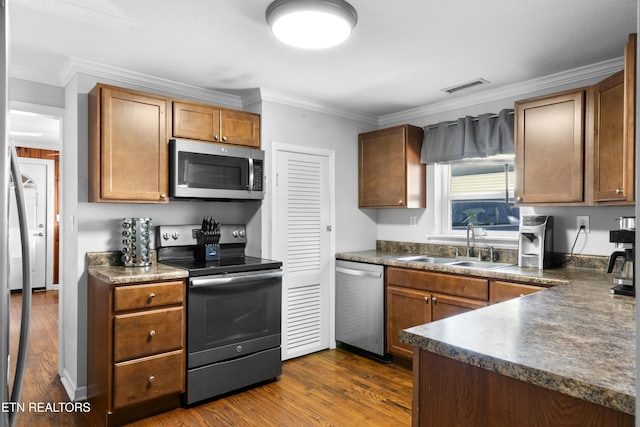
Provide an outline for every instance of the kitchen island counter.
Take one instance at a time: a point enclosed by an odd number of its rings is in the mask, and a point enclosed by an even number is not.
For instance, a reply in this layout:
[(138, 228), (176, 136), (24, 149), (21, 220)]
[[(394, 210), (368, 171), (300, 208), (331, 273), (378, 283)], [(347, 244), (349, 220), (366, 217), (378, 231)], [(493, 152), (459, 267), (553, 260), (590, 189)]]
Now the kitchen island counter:
[[(418, 359), (429, 354), (435, 354), (468, 365), (569, 396), (626, 414), (635, 415), (635, 298), (610, 294), (611, 276), (601, 271), (572, 268), (544, 270), (521, 269), (515, 266), (488, 271), (461, 269), (454, 266), (420, 265), (395, 260), (399, 255), (370, 251), (356, 253), (338, 254), (337, 258), (446, 272), (525, 282), (553, 287), (543, 291), (448, 318), (407, 329), (400, 333), (400, 340), (415, 347), (414, 358), (414, 372), (421, 367)], [(428, 375), (421, 371), (419, 377)]]

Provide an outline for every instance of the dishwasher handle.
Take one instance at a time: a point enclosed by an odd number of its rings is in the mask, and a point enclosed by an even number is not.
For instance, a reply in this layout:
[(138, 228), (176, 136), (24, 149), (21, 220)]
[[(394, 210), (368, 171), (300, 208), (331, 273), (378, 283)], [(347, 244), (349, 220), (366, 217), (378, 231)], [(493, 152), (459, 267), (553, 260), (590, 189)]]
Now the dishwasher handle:
[(382, 277), (382, 274), (378, 272), (374, 272), (370, 271), (353, 269), (341, 267), (336, 267), (336, 272), (354, 276), (380, 278)]

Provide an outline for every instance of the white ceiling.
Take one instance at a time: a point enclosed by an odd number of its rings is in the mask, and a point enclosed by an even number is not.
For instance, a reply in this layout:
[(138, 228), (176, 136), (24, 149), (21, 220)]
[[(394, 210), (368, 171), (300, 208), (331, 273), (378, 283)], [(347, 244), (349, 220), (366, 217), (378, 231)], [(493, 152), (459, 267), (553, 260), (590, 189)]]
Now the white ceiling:
[[(10, 69), (32, 76), (42, 76), (41, 81), (60, 85), (60, 71), (69, 57), (103, 64), (203, 88), (229, 91), (259, 87), (358, 113), (382, 116), (481, 91), (488, 90), (579, 67), (621, 57), (628, 34), (636, 31), (637, 0), (486, 0), (482, 2), (474, 0), (348, 0), (358, 10), (359, 20), (352, 37), (343, 45), (326, 50), (306, 51), (283, 45), (274, 38), (265, 22), (264, 13), (271, 0), (9, 0), (10, 24)], [(453, 95), (443, 93), (441, 89), (477, 79), (487, 79), (491, 84)]]

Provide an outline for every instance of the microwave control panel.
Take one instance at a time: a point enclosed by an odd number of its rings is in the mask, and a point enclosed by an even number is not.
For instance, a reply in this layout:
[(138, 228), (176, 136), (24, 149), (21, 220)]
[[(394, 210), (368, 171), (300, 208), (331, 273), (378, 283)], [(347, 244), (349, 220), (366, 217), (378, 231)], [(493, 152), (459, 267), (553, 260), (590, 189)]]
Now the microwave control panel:
[(252, 190), (255, 191), (262, 191), (263, 189), (263, 172), (262, 163), (260, 162), (255, 162), (253, 168), (253, 186)]

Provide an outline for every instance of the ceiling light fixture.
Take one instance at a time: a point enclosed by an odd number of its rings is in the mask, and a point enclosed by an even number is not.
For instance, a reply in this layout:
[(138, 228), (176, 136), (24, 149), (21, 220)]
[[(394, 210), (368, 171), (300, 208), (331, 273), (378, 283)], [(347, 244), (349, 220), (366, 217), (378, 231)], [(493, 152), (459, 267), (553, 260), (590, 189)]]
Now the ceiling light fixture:
[(310, 49), (320, 49), (335, 46), (345, 41), (350, 35), (357, 22), (357, 12), (350, 4), (343, 0), (276, 0), (269, 5), (266, 11), (266, 19), (276, 37), (286, 44), (296, 47)]

